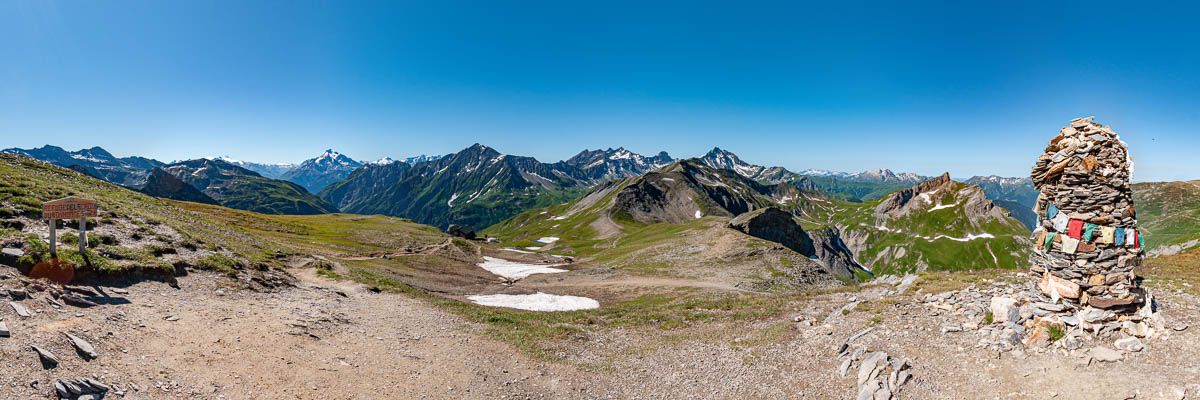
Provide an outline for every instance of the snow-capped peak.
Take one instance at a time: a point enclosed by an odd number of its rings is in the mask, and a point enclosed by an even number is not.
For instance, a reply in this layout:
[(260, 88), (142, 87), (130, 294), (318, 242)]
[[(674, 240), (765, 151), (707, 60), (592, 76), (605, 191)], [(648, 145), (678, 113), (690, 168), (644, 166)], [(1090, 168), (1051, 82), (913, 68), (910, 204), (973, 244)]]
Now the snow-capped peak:
[(827, 176), (842, 177), (852, 175), (845, 172), (840, 172), (832, 171), (821, 169), (809, 169), (804, 171), (800, 172), (801, 175), (812, 176), (817, 176), (822, 177)]
[(240, 160), (234, 159), (228, 156), (210, 156), (204, 158), (211, 161), (216, 160), (221, 161), (232, 164), (239, 165), (246, 163)]
[(383, 158), (375, 161), (369, 162), (369, 164), (376, 165), (389, 165), (393, 163), (398, 162), (397, 161), (389, 157), (385, 157)]
[(711, 167), (722, 169), (730, 169), (745, 177), (753, 177), (762, 171), (764, 167), (746, 163), (733, 153), (719, 148), (715, 148), (701, 158), (702, 162)]
[(611, 160), (629, 159), (634, 157), (635, 154), (623, 148), (618, 148), (613, 154), (608, 157)]

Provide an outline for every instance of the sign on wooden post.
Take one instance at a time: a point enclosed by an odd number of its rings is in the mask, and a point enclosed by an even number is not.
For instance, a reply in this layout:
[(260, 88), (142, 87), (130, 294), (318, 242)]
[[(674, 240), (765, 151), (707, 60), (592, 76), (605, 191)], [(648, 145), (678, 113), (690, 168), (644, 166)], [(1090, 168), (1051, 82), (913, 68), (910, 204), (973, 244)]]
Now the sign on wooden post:
[(81, 254), (86, 248), (86, 217), (97, 217), (97, 203), (93, 200), (72, 197), (68, 197), (43, 203), (43, 218), (47, 220), (49, 225), (51, 257), (56, 257), (56, 245), (55, 220), (62, 219), (79, 218), (79, 246)]

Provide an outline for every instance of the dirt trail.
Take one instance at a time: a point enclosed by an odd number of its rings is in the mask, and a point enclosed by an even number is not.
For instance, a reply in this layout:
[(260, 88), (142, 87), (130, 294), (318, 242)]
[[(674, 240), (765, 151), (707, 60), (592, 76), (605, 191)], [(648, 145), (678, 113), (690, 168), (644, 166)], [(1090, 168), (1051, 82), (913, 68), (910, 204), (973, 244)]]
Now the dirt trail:
[[(402, 398), (576, 398), (602, 395), (588, 392), (601, 385), (597, 378), (561, 364), (546, 364), (521, 354), (509, 345), (482, 336), (479, 327), (405, 296), (373, 293), (356, 284), (328, 281), (310, 269), (294, 271), (301, 280), (300, 287), (276, 293), (261, 293), (222, 288), (223, 278), (198, 274), (182, 279), (178, 290), (161, 283), (145, 282), (129, 287), (128, 304), (79, 310), (81, 317), (67, 313), (45, 312), (28, 320), (16, 321), (7, 314), (2, 315), (14, 333), (12, 338), (0, 339), (0, 358), (10, 360), (0, 398), (36, 398), (50, 395), (54, 380), (96, 375), (133, 398), (190, 398), (351, 399)], [(102, 356), (90, 362), (83, 362), (61, 342), (58, 331), (65, 329), (86, 333)], [(63, 361), (57, 369), (44, 370), (27, 347), (28, 343), (49, 346)], [(30, 387), (31, 380), (39, 381), (38, 389)], [(134, 384), (141, 390), (127, 390)]]

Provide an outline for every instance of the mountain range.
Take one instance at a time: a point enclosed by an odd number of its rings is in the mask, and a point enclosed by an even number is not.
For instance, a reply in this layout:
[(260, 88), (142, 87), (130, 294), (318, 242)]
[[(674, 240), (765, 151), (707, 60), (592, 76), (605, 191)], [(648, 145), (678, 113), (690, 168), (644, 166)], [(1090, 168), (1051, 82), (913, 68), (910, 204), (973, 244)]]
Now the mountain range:
[[(442, 228), (455, 222), (485, 228), (526, 211), (574, 201), (598, 187), (679, 165), (692, 165), (733, 172), (741, 179), (761, 185), (789, 185), (804, 193), (819, 193), (826, 201), (837, 202), (840, 208), (857, 208), (882, 202), (926, 179), (918, 175), (879, 169), (854, 174), (811, 169), (797, 174), (781, 167), (765, 167), (746, 162), (733, 153), (718, 147), (684, 164), (664, 152), (646, 157), (623, 148), (586, 150), (564, 161), (546, 164), (530, 157), (505, 155), (479, 143), (459, 152), (443, 156), (416, 156), (399, 161), (388, 158), (366, 164), (331, 150), (298, 164), (255, 164), (222, 157), (167, 163), (144, 157), (116, 157), (98, 146), (73, 152), (51, 145), (33, 149), (8, 148), (1, 152), (24, 155), (66, 167), (155, 196), (275, 214), (309, 214), (341, 211), (366, 214), (374, 213), (403, 217)], [(1135, 184), (1135, 198), (1144, 212), (1139, 216), (1146, 225), (1149, 250), (1168, 253), (1200, 245), (1200, 238), (1186, 229), (1176, 232), (1171, 228), (1192, 220), (1195, 209), (1185, 200), (1196, 191), (1194, 183), (1172, 182)], [(1007, 211), (1028, 230), (1034, 226), (1036, 217), (1031, 210), (1038, 195), (1029, 179), (978, 175), (962, 182), (968, 187), (977, 187), (989, 201)], [(832, 217), (827, 211), (822, 218), (818, 209), (802, 209), (797, 218), (811, 225)], [(857, 230), (843, 225), (842, 234)], [(872, 267), (871, 260), (861, 262), (864, 267)], [(870, 227), (881, 221), (863, 221)], [(747, 210), (735, 207), (727, 213)]]
[[(258, 212), (266, 214), (287, 214), (292, 215), (322, 214), (338, 212), (336, 208), (310, 193), (298, 184), (281, 180), (267, 178), (247, 169), (216, 159), (197, 159), (175, 163), (157, 168), (186, 183), (223, 206), (231, 208)], [(152, 195), (180, 200), (195, 201), (185, 198), (180, 198), (178, 193), (156, 193), (147, 191), (148, 186), (144, 185), (140, 190)]]
[(651, 158), (638, 155), (622, 148), (603, 150), (585, 151), (567, 160), (551, 164), (543, 163), (531, 157), (504, 155), (487, 146), (476, 144), (461, 151), (433, 161), (414, 164), (398, 163), (383, 165), (368, 165), (355, 171), (345, 179), (322, 190), (318, 195), (346, 212), (399, 216), (436, 226), (458, 223), (481, 227), (488, 226), (526, 210), (574, 200), (594, 185), (612, 179), (640, 175), (672, 160), (665, 152)]
[[(313, 195), (329, 184), (344, 178), (364, 164), (332, 150), (297, 164), (270, 164), (247, 162), (224, 156), (167, 163), (144, 157), (116, 157), (99, 146), (72, 152), (49, 144), (40, 148), (30, 149), (8, 148), (0, 152), (23, 155), (80, 171), (88, 175), (156, 196), (178, 200), (224, 205), (228, 207), (270, 213), (312, 214), (317, 213), (336, 212), (336, 208)], [(441, 156), (421, 155), (407, 158), (402, 162), (410, 164), (435, 160)], [(380, 162), (395, 162), (389, 158)]]
[(46, 145), (40, 148), (30, 149), (11, 148), (0, 150), (0, 152), (23, 155), (65, 167), (78, 166), (91, 175), (113, 183), (124, 185), (136, 185), (141, 183), (153, 168), (164, 165), (164, 163), (152, 159), (141, 157), (131, 157), (117, 158), (102, 148), (96, 147), (71, 152), (56, 146)]
[[(554, 163), (544, 163), (528, 157), (503, 155), (485, 146), (478, 145), (447, 156), (417, 156), (398, 161), (389, 158), (363, 163), (332, 150), (297, 164), (267, 164), (246, 162), (226, 157), (208, 157), (209, 161), (219, 161), (251, 171), (263, 178), (299, 184), (309, 193), (316, 193), (325, 204), (307, 199), (300, 201), (305, 206), (281, 207), (277, 205), (298, 200), (304, 196), (289, 190), (269, 191), (266, 196), (274, 205), (259, 210), (321, 210), (340, 209), (349, 212), (395, 215), (438, 226), (457, 222), (485, 227), (532, 207), (574, 199), (599, 183), (638, 176), (677, 161), (664, 151), (647, 157), (622, 148), (584, 151), (566, 160)], [(745, 178), (765, 184), (787, 183), (806, 191), (819, 191), (828, 197), (853, 202), (871, 201), (919, 182), (926, 177), (883, 169), (852, 173), (811, 170), (796, 173), (780, 167), (765, 167), (745, 162), (732, 152), (715, 148), (696, 159), (708, 167), (731, 170)], [(36, 149), (8, 149), (4, 152), (27, 155), (63, 166), (76, 166), (93, 176), (141, 190), (177, 187), (163, 181), (149, 186), (146, 181), (153, 168), (169, 166), (153, 159), (138, 157), (117, 158), (98, 147), (71, 152), (52, 146)], [(1029, 228), (1033, 225), (1032, 207), (1037, 195), (1027, 178), (973, 177), (965, 183), (980, 185), (989, 198), (1013, 212), (1014, 216)], [(204, 200), (194, 195), (168, 190), (163, 197)], [(224, 187), (219, 198), (256, 185)], [(494, 164), (475, 166), (469, 161), (481, 157), (498, 161)], [(434, 165), (450, 156), (456, 160)], [(237, 207), (252, 207), (243, 201)], [(208, 187), (196, 187), (204, 194)], [(283, 188), (278, 181), (271, 186)]]
[[(946, 175), (930, 179), (869, 202), (855, 203), (828, 197), (818, 191), (805, 190), (788, 183), (769, 183), (750, 178), (761, 175), (761, 169), (738, 164), (735, 158), (716, 152), (719, 157), (681, 160), (670, 165), (639, 176), (597, 186), (582, 198), (565, 204), (527, 211), (483, 231), (514, 243), (546, 243), (546, 237), (555, 239), (547, 245), (538, 244), (538, 249), (579, 255), (591, 260), (638, 265), (638, 257), (617, 257), (624, 252), (609, 247), (636, 238), (646, 246), (662, 249), (689, 245), (675, 242), (677, 235), (721, 236), (711, 231), (729, 229), (780, 244), (817, 262), (821, 270), (844, 281), (865, 280), (872, 274), (936, 270), (976, 269), (1015, 265), (1030, 253), (1028, 231), (1005, 210), (993, 204), (978, 186), (955, 182)], [(661, 237), (643, 233), (663, 224), (679, 226), (680, 233)]]
[(326, 150), (323, 154), (315, 158), (307, 160), (289, 170), (282, 175), (281, 179), (299, 184), (312, 193), (316, 193), (328, 185), (343, 179), (364, 164), (332, 150)]

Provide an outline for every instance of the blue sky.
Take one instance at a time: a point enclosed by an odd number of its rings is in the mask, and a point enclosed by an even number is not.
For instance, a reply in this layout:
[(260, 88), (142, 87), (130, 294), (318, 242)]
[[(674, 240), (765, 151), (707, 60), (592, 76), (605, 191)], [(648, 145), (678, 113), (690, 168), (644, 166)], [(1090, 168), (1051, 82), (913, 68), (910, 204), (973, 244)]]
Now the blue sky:
[(1200, 179), (1200, 130), (1200, 27), (1192, 21), (1200, 12), (1195, 4), (1015, 2), (1000, 7), (974, 2), (740, 2), (522, 2), (102, 1), (0, 0), (0, 147), (33, 147), (49, 143), (72, 149), (99, 145), (118, 155), (142, 155), (168, 160), (223, 154), (254, 162), (300, 161), (331, 147), (358, 159), (449, 153), (479, 141), (501, 151), (557, 162), (585, 148), (625, 147), (647, 155), (664, 149), (675, 156), (694, 156), (720, 145), (757, 164), (853, 171), (882, 167), (925, 174), (1025, 176), (1048, 139), (1072, 117), (1091, 115), (1118, 131), (1133, 149), (1139, 181)]

